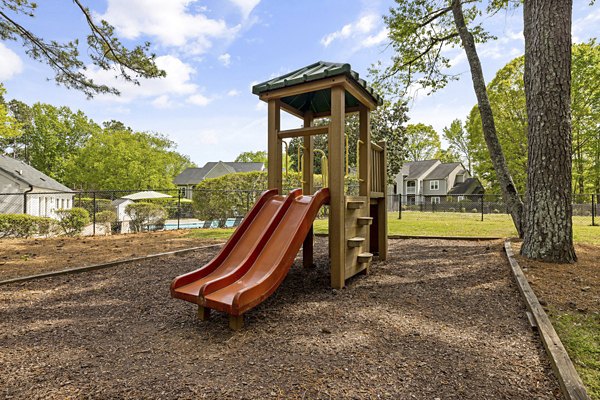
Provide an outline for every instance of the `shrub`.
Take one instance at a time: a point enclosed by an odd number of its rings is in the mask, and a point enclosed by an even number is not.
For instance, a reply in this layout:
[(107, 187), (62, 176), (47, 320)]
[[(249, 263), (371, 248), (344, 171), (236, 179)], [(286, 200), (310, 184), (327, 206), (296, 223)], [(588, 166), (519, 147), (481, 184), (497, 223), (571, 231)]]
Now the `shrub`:
[(126, 206), (125, 213), (131, 218), (130, 227), (134, 232), (139, 232), (143, 231), (144, 227), (149, 227), (149, 225), (154, 225), (155, 227), (164, 226), (164, 220), (166, 219), (167, 213), (163, 207), (157, 204), (146, 202), (138, 202)]
[[(81, 198), (75, 197), (73, 202), (75, 206), (85, 209), (91, 216), (94, 212), (94, 198)], [(96, 213), (113, 209), (111, 204), (111, 200), (107, 199), (97, 198), (95, 202), (96, 204)]]
[(82, 232), (82, 231), (87, 224), (89, 224), (90, 220), (88, 211), (83, 208), (78, 207), (74, 207), (70, 209), (63, 209), (55, 210), (58, 218), (58, 225), (66, 235), (70, 236), (74, 236)]
[(146, 202), (161, 205), (166, 210), (167, 214), (167, 218), (174, 219), (178, 217), (177, 213), (179, 208), (180, 210), (180, 217), (186, 218), (190, 218), (194, 217), (194, 212), (192, 200), (185, 198), (181, 198), (180, 208), (179, 206), (179, 199), (176, 197), (169, 198), (164, 198), (148, 199), (144, 201)]
[(21, 238), (26, 238), (37, 234), (40, 235), (47, 235), (53, 232), (54, 226), (54, 220), (46, 217), (37, 217), (25, 214), (0, 214), (0, 238), (10, 237)]
[(101, 223), (106, 223), (104, 224), (111, 223), (115, 223), (117, 219), (117, 213), (111, 210), (106, 210), (104, 211), (98, 212), (95, 217), (96, 222)]

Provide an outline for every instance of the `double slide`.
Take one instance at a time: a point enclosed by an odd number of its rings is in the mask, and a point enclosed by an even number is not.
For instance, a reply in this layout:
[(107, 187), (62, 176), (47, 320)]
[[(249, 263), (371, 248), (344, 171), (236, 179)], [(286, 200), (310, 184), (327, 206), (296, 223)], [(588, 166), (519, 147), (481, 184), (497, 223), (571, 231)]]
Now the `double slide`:
[(199, 269), (175, 278), (171, 285), (171, 296), (194, 303), (206, 308), (221, 311), (236, 317), (259, 304), (270, 296), (285, 278), (321, 206), (329, 202), (329, 190), (325, 188), (310, 196), (304, 196), (299, 188), (291, 192), (286, 196), (277, 195), (277, 190), (270, 190), (263, 193), (246, 217), (220, 251), (211, 261)]

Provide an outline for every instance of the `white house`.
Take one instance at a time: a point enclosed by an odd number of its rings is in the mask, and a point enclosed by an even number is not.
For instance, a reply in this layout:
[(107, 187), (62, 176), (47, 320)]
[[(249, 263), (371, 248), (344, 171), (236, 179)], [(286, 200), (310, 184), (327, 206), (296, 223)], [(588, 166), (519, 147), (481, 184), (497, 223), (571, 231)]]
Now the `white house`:
[(56, 217), (55, 210), (60, 209), (70, 209), (73, 205), (74, 192), (70, 189), (24, 162), (4, 155), (0, 155), (0, 213), (8, 214), (17, 213), (24, 213), (34, 216)]
[(404, 164), (400, 173), (395, 177), (394, 188), (394, 194), (401, 194), (407, 204), (418, 204), (423, 202), (440, 203), (448, 195), (456, 196), (457, 200), (462, 200), (461, 197), (472, 195), (478, 195), (484, 192), (483, 187), (477, 178), (472, 177), (469, 172), (460, 162), (448, 163), (443, 163), (439, 160), (426, 160), (420, 161), (408, 162)]

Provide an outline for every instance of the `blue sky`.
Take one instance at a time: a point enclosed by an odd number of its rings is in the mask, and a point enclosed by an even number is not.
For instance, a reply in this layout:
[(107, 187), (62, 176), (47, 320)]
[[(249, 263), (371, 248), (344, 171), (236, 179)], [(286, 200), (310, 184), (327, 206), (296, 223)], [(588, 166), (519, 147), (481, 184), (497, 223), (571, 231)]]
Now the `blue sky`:
[[(177, 143), (178, 149), (200, 165), (208, 161), (232, 161), (241, 151), (266, 149), (266, 107), (251, 92), (252, 85), (320, 60), (350, 63), (355, 71), (366, 78), (368, 66), (377, 61), (389, 59), (385, 27), (381, 18), (394, 3), (388, 0), (331, 0), (309, 1), (255, 0), (128, 0), (84, 1), (97, 16), (109, 21), (126, 44), (132, 45), (147, 40), (152, 42), (159, 66), (168, 71), (167, 79), (143, 82), (140, 87), (112, 81), (122, 92), (122, 97), (100, 96), (88, 101), (83, 94), (57, 86), (46, 79), (54, 76), (49, 68), (28, 58), (16, 42), (0, 42), (0, 80), (8, 90), (7, 98), (16, 98), (30, 104), (38, 101), (80, 109), (97, 122), (114, 119), (122, 121), (133, 128), (164, 133)], [(452, 72), (462, 74), (460, 81), (451, 83), (443, 90), (427, 96), (421, 92), (410, 105), (410, 123), (422, 122), (433, 125), (439, 132), (455, 118), (464, 119), (475, 102), (465, 57), (459, 49), (446, 52), (452, 60)], [(507, 12), (485, 19), (485, 25), (499, 40), (478, 46), (487, 82), (506, 62), (523, 53), (522, 11)], [(19, 20), (42, 37), (64, 41), (85, 36), (85, 22), (71, 1), (46, 0), (39, 3), (36, 18)], [(589, 0), (574, 0), (573, 36), (575, 43), (598, 36), (600, 24), (600, 4), (588, 6)], [(92, 68), (88, 72), (98, 80), (111, 83), (111, 74)], [(286, 117), (281, 121), (284, 128), (298, 127), (302, 123), (294, 117)]]

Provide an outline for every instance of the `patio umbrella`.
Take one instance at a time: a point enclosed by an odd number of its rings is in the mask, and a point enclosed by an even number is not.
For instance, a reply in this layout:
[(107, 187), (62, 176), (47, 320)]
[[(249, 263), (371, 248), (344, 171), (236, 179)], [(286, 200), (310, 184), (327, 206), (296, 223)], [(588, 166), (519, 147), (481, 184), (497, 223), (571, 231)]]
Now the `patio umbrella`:
[(142, 191), (140, 192), (139, 192), (124, 196), (121, 198), (124, 198), (132, 200), (153, 199), (160, 198), (169, 198), (173, 196), (154, 191)]

